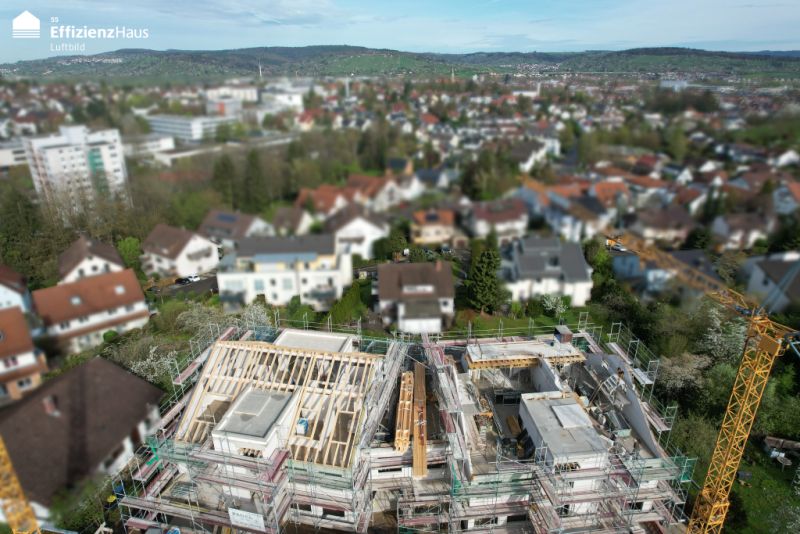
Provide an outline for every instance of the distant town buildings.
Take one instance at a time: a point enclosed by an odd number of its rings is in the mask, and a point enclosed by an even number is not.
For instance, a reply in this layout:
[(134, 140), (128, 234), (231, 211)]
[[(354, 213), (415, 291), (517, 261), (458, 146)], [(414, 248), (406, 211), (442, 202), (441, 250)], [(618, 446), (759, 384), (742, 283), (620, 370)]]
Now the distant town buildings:
[(157, 114), (145, 116), (153, 133), (169, 136), (187, 143), (195, 143), (207, 140), (214, 140), (219, 125), (236, 123), (236, 117), (226, 116), (198, 116), (164, 115)]

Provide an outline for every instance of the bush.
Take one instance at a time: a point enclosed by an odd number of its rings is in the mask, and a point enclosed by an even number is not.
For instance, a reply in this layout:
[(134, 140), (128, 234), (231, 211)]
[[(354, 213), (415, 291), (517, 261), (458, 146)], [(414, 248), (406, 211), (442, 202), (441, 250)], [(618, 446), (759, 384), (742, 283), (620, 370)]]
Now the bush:
[(104, 342), (109, 343), (113, 342), (119, 336), (118, 332), (117, 332), (113, 330), (108, 330), (103, 334), (103, 338)]
[(531, 297), (527, 302), (525, 309), (525, 315), (530, 318), (535, 318), (543, 314), (543, 308), (539, 299)]

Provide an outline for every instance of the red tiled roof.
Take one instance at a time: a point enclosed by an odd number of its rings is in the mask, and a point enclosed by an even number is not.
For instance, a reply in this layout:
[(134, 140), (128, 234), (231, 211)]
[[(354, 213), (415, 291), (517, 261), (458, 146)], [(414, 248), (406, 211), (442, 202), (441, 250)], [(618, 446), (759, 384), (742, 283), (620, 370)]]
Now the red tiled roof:
[(609, 181), (594, 183), (592, 189), (595, 197), (606, 207), (615, 206), (618, 195), (631, 196), (628, 187), (625, 182)]
[(413, 213), (413, 219), (416, 224), (421, 225), (433, 224), (451, 226), (454, 224), (454, 213), (452, 210), (442, 209), (437, 210), (420, 210)]
[(5, 265), (0, 264), (0, 285), (1, 285), (20, 294), (26, 293), (26, 286), (24, 277), (9, 267)]
[(144, 296), (134, 271), (130, 269), (83, 278), (75, 282), (37, 290), (32, 293), (34, 306), (46, 325), (51, 325), (108, 310), (144, 301)]
[(21, 310), (17, 307), (14, 307), (0, 310), (0, 358), (4, 358), (32, 351), (34, 347), (25, 318)]

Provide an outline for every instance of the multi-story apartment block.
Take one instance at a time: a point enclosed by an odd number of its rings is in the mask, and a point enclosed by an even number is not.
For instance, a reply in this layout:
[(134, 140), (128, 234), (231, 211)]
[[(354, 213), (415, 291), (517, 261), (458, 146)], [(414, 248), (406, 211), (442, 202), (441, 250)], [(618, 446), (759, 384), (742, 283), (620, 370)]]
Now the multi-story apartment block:
[(59, 134), (42, 137), (26, 138), (24, 142), (26, 156), (35, 188), (40, 197), (48, 201), (67, 202), (71, 208), (78, 206), (85, 200), (90, 201), (98, 195), (127, 196), (127, 173), (119, 131), (115, 129), (102, 130), (93, 132), (84, 126), (61, 126)]
[(9, 401), (18, 400), (28, 391), (38, 386), (41, 382), (41, 374), (47, 370), (45, 356), (35, 348), (29, 332), (27, 323), (21, 309), (14, 307), (0, 310), (0, 404)]
[(34, 291), (33, 296), (34, 305), (43, 322), (46, 335), (52, 337), (63, 350), (70, 353), (79, 352), (93, 347), (103, 342), (103, 334), (109, 331), (114, 331), (120, 334), (145, 325), (149, 318), (149, 312), (143, 293), (133, 270), (127, 269), (119, 272), (112, 272), (95, 276), (82, 278), (77, 281)]
[(0, 142), (0, 170), (8, 169), (9, 167), (26, 164), (27, 162), (24, 148), (22, 142), (18, 139), (6, 142)]
[(245, 238), (240, 241), (237, 252), (222, 259), (217, 275), (220, 296), (227, 306), (249, 304), (261, 295), (268, 304), (285, 305), (295, 296), (299, 296), (302, 303), (311, 305), (315, 310), (327, 310), (334, 300), (342, 296), (343, 288), (352, 283), (352, 259), (349, 253), (336, 251), (335, 238), (326, 234), (297, 237)]
[(153, 133), (172, 136), (177, 139), (184, 142), (199, 142), (208, 139), (214, 139), (218, 125), (229, 124), (236, 121), (236, 117), (224, 116), (215, 116), (211, 117), (201, 116), (159, 115), (151, 115), (146, 117)]

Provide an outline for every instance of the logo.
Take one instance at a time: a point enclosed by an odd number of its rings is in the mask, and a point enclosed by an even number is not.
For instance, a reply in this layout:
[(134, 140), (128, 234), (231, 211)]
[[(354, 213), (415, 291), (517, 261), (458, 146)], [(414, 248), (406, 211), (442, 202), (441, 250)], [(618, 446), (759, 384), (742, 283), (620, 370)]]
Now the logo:
[(12, 20), (12, 38), (40, 38), (40, 20), (29, 11), (25, 11)]

